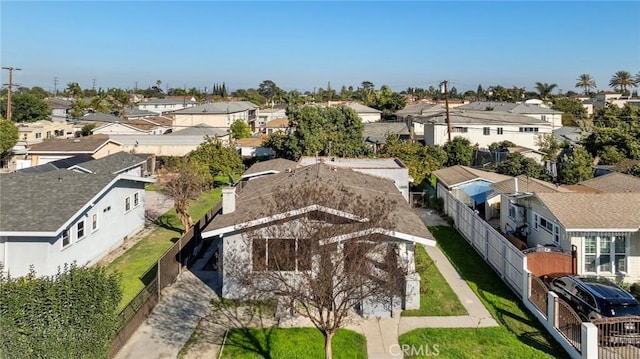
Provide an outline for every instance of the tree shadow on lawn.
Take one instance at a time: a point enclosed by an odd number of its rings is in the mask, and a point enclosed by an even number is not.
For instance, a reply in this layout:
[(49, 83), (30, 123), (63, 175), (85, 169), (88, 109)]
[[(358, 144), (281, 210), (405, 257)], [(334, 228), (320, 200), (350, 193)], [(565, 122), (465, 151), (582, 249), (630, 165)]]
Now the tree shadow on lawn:
[[(440, 248), (463, 279), (473, 283), (477, 286), (477, 294), (484, 299), (483, 305), (488, 302), (492, 308), (488, 308), (498, 322), (510, 332), (517, 336), (523, 343), (556, 357), (563, 354), (565, 358), (567, 354), (564, 350), (528, 310), (489, 265), (478, 254), (464, 238), (459, 234), (455, 228), (440, 226), (438, 227), (429, 227), (430, 232), (434, 235)], [(496, 302), (497, 298), (489, 298), (490, 294), (503, 300), (514, 302), (524, 315), (514, 314), (504, 309)], [(537, 331), (529, 331), (533, 328)], [(530, 328), (522, 328), (526, 326)]]
[(158, 226), (164, 228), (168, 230), (174, 231), (180, 234), (181, 236), (184, 232), (185, 231), (183, 229), (172, 224), (167, 216), (161, 216), (156, 219), (155, 219), (153, 223)]
[(213, 317), (216, 317), (219, 323), (223, 323), (229, 330), (225, 345), (226, 346), (239, 348), (247, 352), (252, 352), (266, 359), (271, 359), (275, 331), (278, 327), (278, 321), (273, 319), (275, 312), (271, 305), (260, 302), (230, 300), (226, 299), (213, 299), (211, 302), (211, 312)]

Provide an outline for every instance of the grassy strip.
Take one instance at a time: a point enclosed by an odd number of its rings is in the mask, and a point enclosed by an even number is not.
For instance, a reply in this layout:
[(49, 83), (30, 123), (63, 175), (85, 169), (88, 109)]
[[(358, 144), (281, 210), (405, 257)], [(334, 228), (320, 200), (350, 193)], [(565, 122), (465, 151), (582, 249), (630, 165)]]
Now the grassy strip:
[[(502, 326), (495, 328), (454, 329), (418, 329), (400, 336), (400, 343), (415, 347), (439, 344), (439, 357), (464, 358), (473, 358), (477, 357), (490, 358), (524, 357), (528, 358), (567, 357), (566, 353), (562, 348), (546, 331), (542, 326), (528, 311), (514, 294), (489, 266), (461, 236), (456, 230), (450, 227), (430, 227), (429, 229), (437, 240), (440, 248), (496, 320)], [(422, 355), (405, 355), (405, 358), (427, 357), (423, 351)]]
[[(147, 237), (142, 239), (107, 266), (107, 270), (120, 273), (123, 296), (119, 307), (120, 311), (138, 294), (153, 277), (146, 279), (145, 275), (156, 263), (159, 258), (180, 238), (183, 228), (176, 216), (175, 209), (171, 209), (157, 219), (161, 226), (152, 231)], [(190, 211), (193, 218), (199, 219), (220, 201), (221, 195), (221, 189), (217, 188), (203, 194), (198, 200), (192, 201)]]
[(435, 264), (429, 256), (422, 245), (415, 245), (415, 254), (416, 270), (420, 276), (420, 308), (416, 310), (406, 310), (402, 312), (402, 316), (448, 316), (467, 315), (467, 312), (457, 296), (443, 277)]
[[(268, 328), (264, 329), (252, 328), (230, 329), (221, 357), (228, 359), (234, 358), (255, 359), (269, 358), (274, 359), (294, 358), (301, 359), (308, 359), (324, 358), (324, 337), (316, 328)], [(364, 336), (355, 332), (344, 329), (339, 329), (332, 341), (333, 358), (340, 359), (350, 359), (367, 358), (366, 341)]]

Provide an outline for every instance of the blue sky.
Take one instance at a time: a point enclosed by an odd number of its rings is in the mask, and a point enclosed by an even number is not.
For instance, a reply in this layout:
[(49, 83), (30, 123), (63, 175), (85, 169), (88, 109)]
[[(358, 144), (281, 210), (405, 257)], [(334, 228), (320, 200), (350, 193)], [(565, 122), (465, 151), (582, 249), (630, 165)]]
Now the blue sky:
[[(373, 82), (377, 88), (386, 83), (397, 91), (410, 87), (436, 87), (440, 81), (447, 80), (459, 90), (474, 89), (479, 85), (523, 86), (532, 91), (536, 82), (556, 83), (563, 91), (573, 90), (578, 75), (588, 72), (596, 81), (598, 89), (608, 90), (609, 79), (618, 70), (640, 73), (640, 2), (578, 1), (521, 2), (451, 1), (374, 2), (350, 1), (315, 2), (119, 1), (30, 2), (1, 0), (1, 65), (23, 68), (14, 74), (14, 81), (25, 86), (39, 86), (52, 90), (55, 76), (61, 89), (69, 82), (77, 82), (84, 88), (91, 88), (94, 78), (98, 87), (145, 88), (161, 79), (163, 86), (208, 88), (224, 81), (230, 89), (256, 87), (264, 80), (271, 80), (284, 89), (312, 90), (316, 87), (351, 85), (356, 87), (364, 80)], [(7, 71), (2, 71), (2, 83), (7, 83)]]

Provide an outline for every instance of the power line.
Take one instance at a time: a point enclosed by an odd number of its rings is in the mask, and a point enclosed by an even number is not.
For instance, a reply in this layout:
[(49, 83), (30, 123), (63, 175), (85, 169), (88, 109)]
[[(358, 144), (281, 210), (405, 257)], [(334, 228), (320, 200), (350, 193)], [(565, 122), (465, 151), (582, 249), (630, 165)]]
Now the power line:
[(57, 91), (58, 81), (58, 77), (54, 77), (54, 82), (53, 80), (54, 88), (54, 93), (56, 97), (57, 95)]

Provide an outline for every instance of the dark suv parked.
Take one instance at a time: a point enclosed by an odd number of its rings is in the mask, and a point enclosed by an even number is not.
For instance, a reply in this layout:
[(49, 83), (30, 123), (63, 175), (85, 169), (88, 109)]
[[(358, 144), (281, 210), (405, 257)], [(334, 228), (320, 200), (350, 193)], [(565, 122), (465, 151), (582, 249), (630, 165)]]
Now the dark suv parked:
[(563, 276), (555, 279), (551, 281), (549, 287), (572, 306), (583, 321), (587, 321), (604, 317), (640, 316), (640, 304), (632, 295), (610, 280), (602, 277), (592, 276)]

